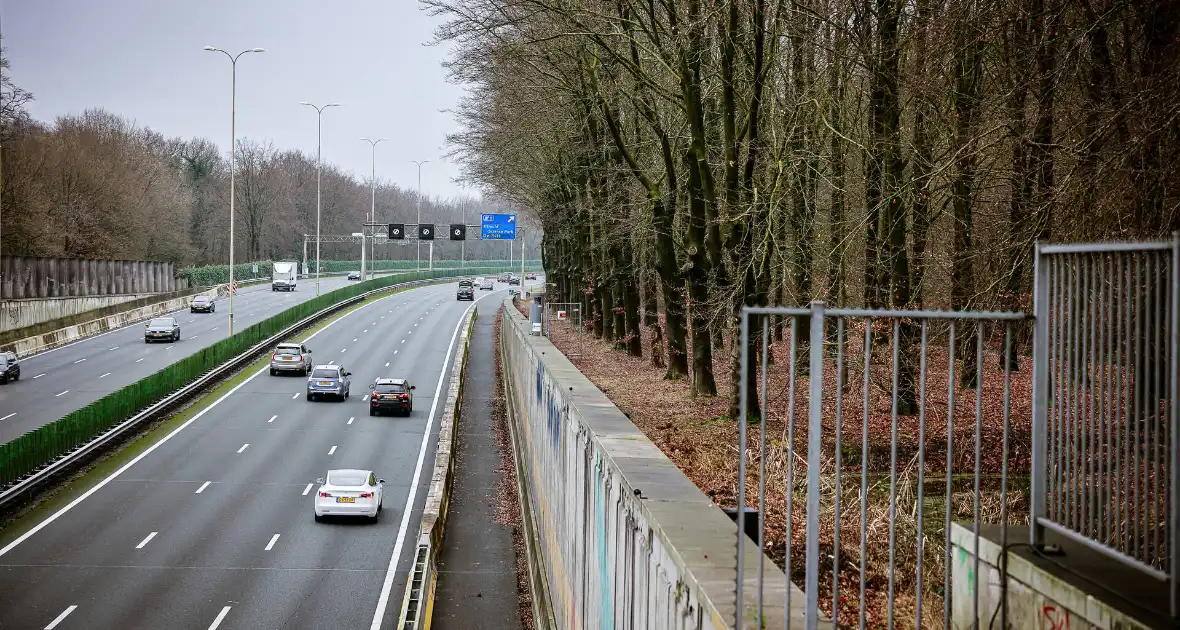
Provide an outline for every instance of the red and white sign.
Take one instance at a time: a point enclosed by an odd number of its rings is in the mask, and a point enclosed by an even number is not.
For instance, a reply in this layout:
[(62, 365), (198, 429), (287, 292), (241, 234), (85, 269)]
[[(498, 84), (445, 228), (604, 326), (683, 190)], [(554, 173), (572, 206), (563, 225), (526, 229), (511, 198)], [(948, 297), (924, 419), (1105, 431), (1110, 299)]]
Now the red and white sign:
[(232, 283), (230, 291), (231, 293), (236, 295), (236, 294), (238, 287), (237, 280), (235, 279)]
[(558, 320), (563, 320), (567, 319), (567, 312), (563, 310), (561, 311), (557, 311), (557, 316)]

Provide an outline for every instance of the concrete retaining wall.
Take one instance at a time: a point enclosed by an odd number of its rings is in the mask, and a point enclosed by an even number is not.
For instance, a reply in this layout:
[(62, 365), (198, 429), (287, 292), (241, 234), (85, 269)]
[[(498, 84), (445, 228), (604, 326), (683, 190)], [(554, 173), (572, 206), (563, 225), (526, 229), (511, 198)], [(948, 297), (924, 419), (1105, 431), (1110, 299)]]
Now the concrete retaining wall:
[(17, 340), (0, 346), (0, 350), (16, 352), (19, 357), (24, 357), (112, 330), (186, 307), (196, 295), (204, 295), (215, 297), (226, 295), (226, 287), (222, 285), (205, 291), (150, 304), (137, 308), (112, 314), (104, 317)]
[[(736, 526), (637, 428), (545, 338), (528, 335), (529, 324), (510, 303), (504, 303), (501, 337), (511, 407), (518, 411), (513, 417), (517, 454), (526, 472), (522, 485), (535, 520), (541, 558), (556, 625), (560, 628), (629, 628), (658, 630), (668, 628), (728, 628), (735, 625)], [(753, 595), (756, 582), (757, 546), (749, 543), (745, 560), (747, 593), (742, 609), (746, 627), (785, 628), (785, 599), (788, 587), (784, 574), (766, 559), (763, 618), (759, 624)], [(789, 626), (803, 628), (801, 590), (791, 586), (793, 617)]]
[(0, 302), (0, 333), (27, 327), (48, 321), (76, 315), (81, 313), (147, 297), (149, 294), (130, 294), (114, 296), (88, 296), (84, 297), (7, 300)]
[(171, 292), (179, 289), (172, 263), (153, 261), (107, 260), (70, 258), (13, 256), (0, 258), (0, 299), (24, 299)]

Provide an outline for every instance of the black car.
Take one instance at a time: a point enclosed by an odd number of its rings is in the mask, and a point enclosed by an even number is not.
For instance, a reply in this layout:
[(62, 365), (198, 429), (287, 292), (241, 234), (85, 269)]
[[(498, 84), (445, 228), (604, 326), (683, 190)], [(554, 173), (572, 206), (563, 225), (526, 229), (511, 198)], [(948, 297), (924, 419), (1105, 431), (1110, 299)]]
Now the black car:
[(474, 301), (474, 286), (472, 282), (467, 280), (464, 280), (459, 282), (457, 294), (457, 300), (460, 301), (465, 299)]
[(519, 276), (514, 274), (509, 277), (508, 283), (510, 286), (515, 285), (521, 285), (521, 280)]
[(202, 312), (211, 313), (215, 312), (215, 304), (213, 298), (201, 295), (194, 298), (190, 304), (190, 313)]
[(15, 353), (11, 352), (0, 352), (0, 383), (7, 383), (11, 381), (19, 380), (21, 371), (18, 359)]
[(348, 273), (347, 280), (351, 281), (355, 280), (357, 281), (361, 280), (361, 273), (358, 271), (353, 271)]
[(379, 378), (369, 386), (371, 390), (369, 412), (372, 417), (384, 412), (402, 413), (408, 417), (412, 412), (414, 386), (404, 379), (388, 378)]

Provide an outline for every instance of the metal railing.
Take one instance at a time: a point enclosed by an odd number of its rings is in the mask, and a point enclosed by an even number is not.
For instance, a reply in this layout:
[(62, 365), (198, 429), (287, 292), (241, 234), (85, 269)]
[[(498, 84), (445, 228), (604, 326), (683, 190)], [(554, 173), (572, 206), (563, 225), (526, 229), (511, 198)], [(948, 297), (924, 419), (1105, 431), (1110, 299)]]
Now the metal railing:
[[(556, 321), (567, 321), (576, 328), (578, 337), (578, 349), (577, 353), (565, 352), (566, 356), (571, 359), (584, 357), (584, 339), (583, 306), (580, 302), (545, 302), (546, 313), (545, 336), (551, 339), (551, 331), (555, 312), (559, 313)], [(565, 312), (565, 318), (561, 317), (561, 312)]]
[[(1177, 468), (1177, 347), (1177, 265), (1180, 260), (1180, 239), (1165, 242), (1087, 245), (1049, 245), (1037, 247), (1035, 309), (1037, 320), (1034, 381), (1034, 438), (1030, 544), (1042, 545), (1048, 529), (1165, 581), (1177, 565), (1176, 514), (1178, 504), (1172, 472)], [(1171, 612), (1179, 611), (1175, 580), (1171, 580)]]

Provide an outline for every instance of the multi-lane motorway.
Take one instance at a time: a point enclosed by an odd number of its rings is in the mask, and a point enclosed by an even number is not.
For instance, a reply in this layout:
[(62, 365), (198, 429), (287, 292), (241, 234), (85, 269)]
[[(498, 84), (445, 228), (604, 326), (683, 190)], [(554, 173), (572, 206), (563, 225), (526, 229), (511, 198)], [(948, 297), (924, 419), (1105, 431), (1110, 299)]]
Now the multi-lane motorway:
[[(143, 453), (59, 510), (0, 536), (0, 628), (118, 628), (308, 628), (391, 628), (396, 624), (429, 475), (441, 411), (460, 322), (471, 304), (456, 301), (454, 284), (397, 293), (359, 308), (315, 333), (307, 342), (318, 362), (343, 365), (352, 373), (352, 397), (344, 403), (305, 401), (305, 378), (274, 376), (261, 369)], [(314, 481), (331, 468), (374, 469), (386, 482), (382, 517), (377, 523), (313, 522)], [(412, 417), (369, 417), (365, 400), (369, 383), (379, 376), (405, 377), (417, 385)], [(503, 292), (477, 293), (484, 316), (490, 316)], [(284, 299), (264, 291), (257, 303)]]
[[(216, 312), (191, 314), (187, 308), (170, 314), (179, 320), (183, 339), (177, 343), (143, 343), (143, 323), (130, 326), (21, 360), (22, 375), (19, 381), (0, 386), (0, 443), (7, 442), (26, 432), (46, 424), (190, 355), (228, 335), (228, 302), (223, 298), (216, 302)], [(316, 296), (314, 279), (303, 279), (294, 292), (272, 292), (269, 284), (241, 289), (234, 299), (234, 326), (239, 330)], [(339, 288), (349, 283), (342, 277), (321, 278), (321, 294)]]

